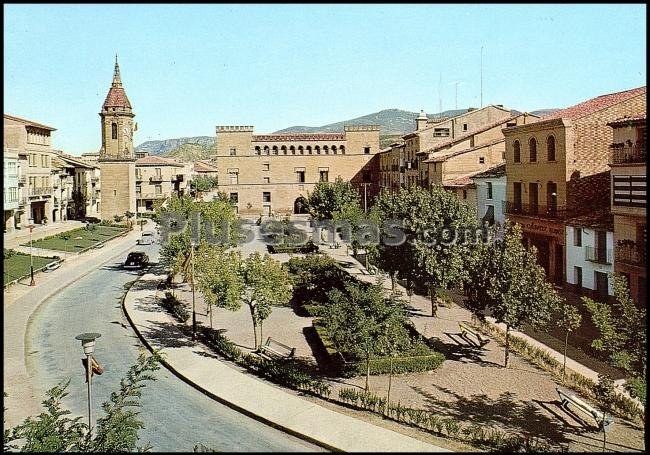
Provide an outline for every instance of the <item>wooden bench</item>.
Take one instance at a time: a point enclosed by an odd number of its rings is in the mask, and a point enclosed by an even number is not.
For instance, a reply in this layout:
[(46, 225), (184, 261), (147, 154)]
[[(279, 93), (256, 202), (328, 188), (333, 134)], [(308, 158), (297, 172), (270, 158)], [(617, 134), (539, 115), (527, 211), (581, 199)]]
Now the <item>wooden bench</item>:
[(266, 357), (273, 358), (285, 359), (292, 358), (295, 354), (296, 349), (274, 340), (269, 336), (266, 343), (260, 347), (259, 351), (261, 355)]
[(461, 336), (467, 338), (467, 333), (474, 335), (478, 342), (481, 348), (489, 343), (490, 339), (484, 337), (476, 330), (470, 326), (465, 322), (459, 322), (459, 328), (461, 332)]
[(571, 404), (578, 410), (588, 415), (594, 419), (597, 427), (601, 430), (608, 431), (609, 427), (613, 423), (613, 419), (590, 405), (572, 393), (559, 387), (555, 387), (561, 401), (561, 408), (572, 413), (567, 406)]

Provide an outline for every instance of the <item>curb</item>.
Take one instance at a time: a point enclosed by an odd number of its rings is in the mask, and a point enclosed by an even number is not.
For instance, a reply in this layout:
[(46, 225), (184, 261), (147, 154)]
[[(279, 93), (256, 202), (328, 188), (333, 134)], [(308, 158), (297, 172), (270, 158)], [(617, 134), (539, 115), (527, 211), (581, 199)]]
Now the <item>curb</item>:
[[(313, 444), (333, 452), (345, 452), (340, 449), (291, 429), (256, 414), (234, 403), (216, 395), (190, 380), (177, 370), (161, 356), (161, 363), (170, 371), (180, 379), (200, 392), (218, 402), (246, 416), (305, 441)], [(124, 313), (131, 326), (146, 348), (153, 353), (155, 351), (151, 345), (141, 333), (132, 320), (125, 306), (126, 297), (131, 288), (124, 293), (121, 299), (121, 305)], [(132, 283), (134, 283), (143, 278), (141, 276)], [(156, 289), (156, 296), (158, 292)]]

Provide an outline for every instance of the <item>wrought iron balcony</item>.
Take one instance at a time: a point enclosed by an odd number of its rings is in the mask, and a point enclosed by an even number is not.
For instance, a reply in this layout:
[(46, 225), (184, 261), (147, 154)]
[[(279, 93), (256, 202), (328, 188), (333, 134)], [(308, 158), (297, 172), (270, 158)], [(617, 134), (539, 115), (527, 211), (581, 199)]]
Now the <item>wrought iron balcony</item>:
[(636, 242), (631, 241), (629, 242), (619, 242), (615, 247), (615, 261), (623, 263), (638, 266), (646, 266), (646, 249), (644, 245), (637, 244)]
[(553, 205), (529, 204), (517, 203), (513, 201), (503, 201), (502, 210), (504, 214), (531, 216), (536, 216), (544, 218), (562, 218), (568, 215), (569, 212), (565, 206)]
[(586, 246), (585, 249), (585, 260), (596, 263), (603, 264), (613, 264), (613, 253), (611, 249), (602, 249)]
[(40, 196), (51, 195), (53, 191), (54, 190), (50, 187), (33, 187), (28, 189), (28, 196)]
[(153, 175), (155, 176), (151, 176), (149, 179), (150, 182), (162, 182), (163, 180), (163, 179), (162, 175)]
[(610, 152), (610, 164), (640, 163), (646, 163), (646, 148), (645, 143), (638, 143), (634, 145), (616, 144), (611, 144), (609, 148)]

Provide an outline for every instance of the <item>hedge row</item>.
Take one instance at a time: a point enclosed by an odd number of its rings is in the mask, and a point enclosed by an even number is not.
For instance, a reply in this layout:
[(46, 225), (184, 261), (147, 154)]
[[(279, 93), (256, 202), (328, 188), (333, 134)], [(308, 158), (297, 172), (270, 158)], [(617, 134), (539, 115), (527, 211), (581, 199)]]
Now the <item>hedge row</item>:
[[(420, 342), (416, 342), (415, 346), (408, 352), (403, 355), (392, 358), (392, 372), (396, 374), (429, 371), (436, 369), (443, 363), (445, 359), (444, 355), (431, 350), (427, 346)], [(319, 342), (329, 357), (330, 367), (334, 369), (340, 374), (347, 376), (365, 375), (367, 366), (365, 360), (347, 361), (342, 354), (338, 352), (331, 342), (324, 327), (316, 322), (313, 326), (318, 337)], [(391, 357), (388, 356), (372, 357), (369, 366), (371, 375), (387, 374), (391, 372)]]
[(172, 314), (175, 318), (184, 323), (188, 320), (190, 316), (188, 311), (182, 303), (170, 292), (165, 292), (165, 297), (161, 299), (161, 306)]
[(296, 253), (307, 254), (311, 253), (318, 252), (318, 247), (310, 241), (303, 245), (288, 245), (284, 244), (278, 245), (267, 245), (267, 248), (270, 254), (289, 253)]

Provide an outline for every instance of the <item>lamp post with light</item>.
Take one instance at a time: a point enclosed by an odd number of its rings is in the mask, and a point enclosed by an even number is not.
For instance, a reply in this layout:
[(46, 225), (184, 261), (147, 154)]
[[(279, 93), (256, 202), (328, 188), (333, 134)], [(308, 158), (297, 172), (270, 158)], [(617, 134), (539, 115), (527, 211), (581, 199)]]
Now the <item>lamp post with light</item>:
[(30, 243), (30, 275), (31, 277), (30, 286), (35, 286), (34, 274), (33, 259), (33, 250), (32, 235), (32, 231), (34, 227), (33, 222), (33, 218), (28, 219), (29, 223)]
[(82, 344), (83, 351), (86, 356), (86, 376), (87, 382), (88, 404), (88, 422), (89, 432), (92, 431), (92, 381), (93, 355), (95, 348), (95, 340), (102, 335), (98, 333), (84, 333), (75, 337), (75, 339), (80, 340)]
[(190, 257), (191, 265), (191, 270), (192, 292), (192, 340), (195, 341), (196, 339), (196, 321), (195, 298), (195, 286), (194, 263), (194, 249), (197, 243), (193, 240), (191, 240), (191, 253)]

